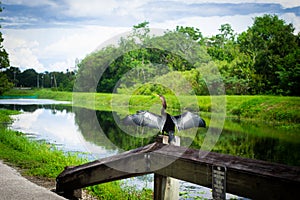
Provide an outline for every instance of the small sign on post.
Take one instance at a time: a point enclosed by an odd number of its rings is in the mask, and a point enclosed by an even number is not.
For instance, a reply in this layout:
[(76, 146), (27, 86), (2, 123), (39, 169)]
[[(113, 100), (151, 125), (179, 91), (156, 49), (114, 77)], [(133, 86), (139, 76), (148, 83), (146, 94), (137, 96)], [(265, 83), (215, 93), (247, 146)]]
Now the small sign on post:
[(219, 166), (215, 165), (213, 166), (212, 167), (212, 195), (214, 200), (225, 200), (226, 198), (226, 167), (224, 166)]

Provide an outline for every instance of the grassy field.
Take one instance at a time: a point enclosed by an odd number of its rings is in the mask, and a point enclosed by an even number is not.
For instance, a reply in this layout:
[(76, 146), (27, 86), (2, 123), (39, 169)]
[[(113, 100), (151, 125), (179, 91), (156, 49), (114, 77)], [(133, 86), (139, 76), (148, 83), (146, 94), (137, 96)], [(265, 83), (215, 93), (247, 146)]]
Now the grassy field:
[[(233, 118), (257, 120), (284, 126), (291, 125), (295, 125), (300, 123), (300, 97), (267, 96), (224, 96), (219, 98), (223, 101), (226, 101), (226, 109), (226, 116)], [(8, 96), (36, 96), (39, 98), (47, 98), (59, 100), (73, 101), (73, 105), (98, 110), (118, 110), (118, 112), (122, 112), (122, 108), (125, 108), (129, 102), (129, 109), (132, 113), (139, 109), (145, 109), (150, 110), (154, 104), (160, 104), (159, 99), (154, 95), (150, 96), (132, 95), (104, 94), (106, 93), (82, 93), (62, 92), (52, 91), (48, 89), (42, 89), (40, 90), (12, 90), (4, 94)], [(192, 100), (189, 96), (177, 98), (173, 96), (166, 96), (169, 112), (176, 112), (180, 106), (180, 102), (184, 105), (184, 109), (194, 110), (198, 108), (201, 112), (210, 113), (214, 107), (214, 112), (220, 112), (224, 109), (212, 104), (212, 100), (210, 96), (197, 96), (197, 104), (191, 104)], [(217, 99), (218, 97), (212, 97)]]

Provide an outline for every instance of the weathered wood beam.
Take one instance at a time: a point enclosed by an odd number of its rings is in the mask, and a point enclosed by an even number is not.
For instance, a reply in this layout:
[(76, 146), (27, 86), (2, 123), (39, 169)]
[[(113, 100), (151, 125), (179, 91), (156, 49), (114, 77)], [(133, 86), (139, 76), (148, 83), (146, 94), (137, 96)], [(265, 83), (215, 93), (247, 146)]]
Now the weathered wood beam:
[(198, 150), (190, 149), (183, 147), (155, 143), (111, 157), (102, 159), (76, 167), (67, 169), (60, 174), (57, 178), (57, 191), (60, 192), (68, 191), (88, 186), (141, 175), (152, 173), (175, 178), (208, 187), (212, 187), (212, 165), (221, 165), (227, 167), (226, 178), (227, 176), (226, 184), (227, 192), (250, 198), (259, 199), (292, 199), (298, 196), (300, 185), (300, 168), (262, 161), (209, 152), (202, 152)]
[(129, 151), (121, 154), (98, 160), (78, 166), (74, 167), (69, 167), (64, 170), (56, 179), (56, 192), (59, 193), (89, 186), (102, 183), (138, 176), (146, 174), (153, 173), (149, 167), (149, 159), (146, 155), (147, 153), (152, 151), (152, 149), (157, 149), (158, 146), (157, 143), (153, 143), (144, 147)]
[(300, 168), (262, 161), (238, 157), (210, 152), (207, 152), (206, 156), (203, 158), (198, 150), (188, 149), (182, 147), (168, 146), (166, 150), (159, 149), (154, 152), (152, 158), (158, 160), (153, 162), (158, 162), (174, 160), (174, 156), (178, 158), (172, 163), (166, 167), (154, 172), (160, 175), (168, 176), (183, 180), (207, 187), (212, 187), (212, 165), (221, 165), (227, 167), (227, 178), (226, 182), (227, 188), (227, 192), (242, 196), (257, 199), (292, 199), (299, 196), (300, 180)]

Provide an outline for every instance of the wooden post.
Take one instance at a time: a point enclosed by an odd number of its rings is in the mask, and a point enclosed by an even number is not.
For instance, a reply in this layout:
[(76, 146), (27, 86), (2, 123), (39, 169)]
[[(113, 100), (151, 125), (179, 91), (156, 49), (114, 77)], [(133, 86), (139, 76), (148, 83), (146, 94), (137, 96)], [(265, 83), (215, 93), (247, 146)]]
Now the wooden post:
[[(70, 190), (66, 190), (62, 192), (59, 193), (56, 191), (58, 194), (68, 199), (81, 199), (82, 197), (82, 189), (80, 188), (78, 189)], [(65, 169), (66, 170), (74, 168), (76, 166), (66, 166)]]
[[(173, 178), (160, 175), (159, 175), (155, 173), (154, 176), (154, 199), (157, 200), (178, 200), (179, 198), (179, 180)], [(159, 142), (165, 144), (169, 144), (168, 139), (169, 141), (169, 137), (167, 136), (159, 135), (157, 138), (157, 142)], [(173, 141), (172, 140), (171, 145), (180, 146), (180, 137), (176, 136), (175, 137), (175, 141)]]

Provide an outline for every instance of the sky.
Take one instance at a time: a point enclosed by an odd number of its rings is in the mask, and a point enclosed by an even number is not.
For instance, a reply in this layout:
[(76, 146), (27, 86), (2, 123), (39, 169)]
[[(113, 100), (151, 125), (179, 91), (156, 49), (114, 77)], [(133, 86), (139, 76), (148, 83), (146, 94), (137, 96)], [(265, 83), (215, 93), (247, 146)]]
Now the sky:
[(253, 18), (267, 14), (275, 14), (288, 23), (292, 23), (295, 29), (295, 35), (300, 31), (300, 1), (296, 0), (187, 0), (183, 1), (179, 0), (165, 0), (161, 1), (155, 0), (54, 0), (2, 0), (2, 7), (5, 7), (0, 15), (1, 32), (4, 38), (3, 46), (9, 54), (10, 65), (21, 69), (22, 71), (26, 69), (32, 68), (41, 73), (44, 72), (74, 70), (75, 62), (76, 58), (80, 60), (89, 54), (106, 41), (119, 34), (131, 31), (133, 26), (145, 21), (150, 22), (149, 27), (153, 28), (173, 30), (178, 26), (191, 26), (199, 29), (205, 37), (217, 34), (219, 29), (222, 24), (229, 23), (237, 34), (247, 30), (253, 23)]

